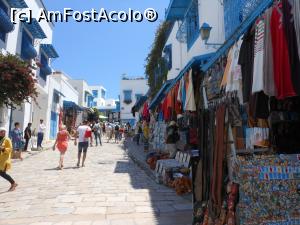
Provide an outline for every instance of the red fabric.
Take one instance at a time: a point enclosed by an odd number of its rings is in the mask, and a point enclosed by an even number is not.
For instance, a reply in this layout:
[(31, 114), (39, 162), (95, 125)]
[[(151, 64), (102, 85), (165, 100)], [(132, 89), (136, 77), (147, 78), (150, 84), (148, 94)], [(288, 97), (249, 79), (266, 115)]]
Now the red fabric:
[(146, 102), (144, 105), (143, 111), (142, 115), (144, 120), (149, 121), (150, 121), (150, 116), (148, 103)]
[(282, 14), (281, 9), (282, 4), (281, 3), (273, 8), (271, 19), (271, 30), (273, 50), (274, 72), (274, 78), (276, 87), (278, 91), (277, 98), (282, 99), (288, 97), (296, 96), (291, 79), (291, 72), (289, 56), (287, 41), (284, 30), (283, 18)]
[(83, 137), (88, 138), (92, 137), (92, 131), (90, 130), (86, 130), (85, 135), (85, 136)]
[(175, 97), (174, 95), (175, 99), (175, 110), (176, 114), (182, 114), (182, 106), (181, 101), (180, 103), (177, 99), (177, 97), (179, 93), (179, 87), (180, 83), (178, 81), (176, 85), (175, 86), (174, 91)]
[(171, 92), (169, 92), (165, 99), (163, 103), (162, 110), (163, 108), (163, 116), (165, 121), (170, 121), (171, 119), (171, 113), (172, 101), (172, 97)]

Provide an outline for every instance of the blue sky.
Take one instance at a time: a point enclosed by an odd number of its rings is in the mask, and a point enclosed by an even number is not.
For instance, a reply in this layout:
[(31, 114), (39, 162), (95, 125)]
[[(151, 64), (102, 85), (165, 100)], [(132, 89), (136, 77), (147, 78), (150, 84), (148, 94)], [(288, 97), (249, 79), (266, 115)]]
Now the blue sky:
[(44, 0), (47, 10), (58, 10), (62, 12), (64, 8), (69, 8), (80, 11), (90, 10), (94, 8), (98, 10), (103, 7), (109, 10), (123, 10), (127, 11), (130, 8), (143, 11), (148, 8), (152, 8), (156, 9), (159, 15), (157, 22), (151, 23), (147, 21), (140, 23), (120, 23), (109, 23), (105, 22), (99, 23), (77, 23), (71, 20), (67, 23), (56, 23), (53, 38), (53, 43), (61, 58), (56, 59), (51, 65), (54, 69), (63, 71), (75, 79), (84, 79), (91, 85), (101, 84), (108, 90), (107, 97), (116, 98), (119, 94), (121, 74), (125, 73), (130, 76), (144, 76), (144, 71), (145, 59), (153, 42), (156, 30), (160, 22), (164, 20), (165, 10), (168, 6), (170, 0), (100, 0), (90, 0), (86, 1), (78, 0)]

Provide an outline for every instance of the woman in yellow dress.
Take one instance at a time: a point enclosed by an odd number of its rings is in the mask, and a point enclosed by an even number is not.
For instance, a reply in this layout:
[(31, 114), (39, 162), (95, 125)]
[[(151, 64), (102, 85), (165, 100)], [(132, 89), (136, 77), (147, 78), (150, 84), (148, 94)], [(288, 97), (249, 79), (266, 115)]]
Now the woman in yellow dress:
[(0, 127), (0, 176), (10, 182), (11, 186), (9, 190), (7, 191), (14, 191), (17, 186), (17, 184), (11, 177), (11, 176), (6, 173), (11, 167), (11, 161), (12, 147), (13, 149), (11, 140), (7, 137), (6, 136), (6, 130), (4, 127)]

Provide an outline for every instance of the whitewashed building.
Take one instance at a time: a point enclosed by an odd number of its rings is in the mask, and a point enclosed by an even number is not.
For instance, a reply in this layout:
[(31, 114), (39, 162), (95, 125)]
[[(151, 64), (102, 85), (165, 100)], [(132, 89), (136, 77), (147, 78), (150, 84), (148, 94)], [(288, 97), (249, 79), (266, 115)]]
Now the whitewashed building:
[[(166, 21), (170, 21), (172, 26), (164, 50), (164, 55), (167, 60), (169, 65), (168, 80), (176, 78), (185, 68), (194, 64), (198, 64), (200, 65), (209, 59), (217, 49), (225, 41), (224, 20), (224, 15), (222, 1), (218, 0), (188, 0), (184, 1), (178, 0), (171, 0), (166, 13)], [(209, 39), (203, 39), (203, 34), (201, 37), (201, 32), (202, 28), (208, 28), (210, 31)]]
[(69, 81), (70, 83), (79, 94), (79, 97), (78, 102), (79, 106), (87, 108), (93, 107), (93, 94), (91, 89), (85, 80), (70, 79)]
[[(40, 0), (0, 0), (0, 46), (1, 52), (5, 54), (8, 53), (17, 55), (24, 60), (33, 64), (37, 69), (33, 71), (38, 81), (36, 85), (38, 91), (41, 97), (39, 98), (44, 98), (48, 93), (46, 86), (47, 77), (52, 71), (50, 64), (52, 58), (57, 58), (58, 54), (57, 53), (52, 45), (52, 35), (54, 27), (52, 23), (42, 20), (44, 21), (39, 22), (35, 19), (39, 13), (40, 9), (45, 8), (43, 2)], [(39, 118), (34, 117), (34, 113), (37, 109), (33, 104), (25, 103), (21, 106), (13, 110), (7, 109), (0, 109), (1, 126), (6, 126), (8, 129), (13, 127), (14, 122), (20, 122), (22, 129), (26, 126), (28, 122), (34, 122), (34, 120), (39, 120)], [(34, 18), (31, 23), (16, 21), (16, 24), (12, 24), (10, 20), (10, 12), (12, 8), (19, 8), (18, 12), (25, 12), (31, 10)]]
[(93, 97), (93, 101), (92, 106), (96, 108), (102, 107), (105, 106), (106, 93), (107, 91), (103, 86), (99, 85), (95, 85), (93, 86), (89, 86), (90, 90), (91, 89)]
[[(78, 93), (69, 82), (71, 78), (67, 75), (62, 72), (55, 72), (47, 77), (47, 81), (46, 88), (49, 92), (45, 95), (39, 95), (37, 100), (38, 104), (33, 103), (34, 108), (33, 115), (34, 118), (39, 118), (44, 119), (46, 127), (47, 127), (45, 135), (45, 139), (55, 139), (58, 130), (59, 122), (59, 117), (65, 101), (72, 102), (75, 104), (78, 104), (79, 95)], [(33, 124), (33, 128), (38, 127), (39, 121), (34, 119)], [(48, 109), (45, 113), (44, 109)]]
[(122, 123), (126, 123), (129, 122), (132, 126), (137, 122), (139, 118), (137, 117), (133, 117), (132, 112), (132, 108), (140, 97), (145, 95), (148, 91), (149, 87), (148, 84), (148, 80), (142, 77), (138, 78), (128, 78), (124, 77), (121, 81), (120, 87), (120, 118)]

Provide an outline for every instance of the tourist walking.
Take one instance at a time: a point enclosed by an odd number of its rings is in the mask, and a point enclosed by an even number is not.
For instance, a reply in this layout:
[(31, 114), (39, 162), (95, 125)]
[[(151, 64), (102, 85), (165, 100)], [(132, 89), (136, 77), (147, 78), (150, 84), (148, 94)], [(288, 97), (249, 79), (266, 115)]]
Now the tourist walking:
[(19, 158), (17, 159), (23, 160), (22, 155), (22, 151), (24, 147), (23, 133), (22, 132), (20, 128), (20, 123), (16, 121), (15, 126), (11, 134), (12, 141), (14, 153), (14, 157)]
[(107, 142), (108, 144), (113, 137), (114, 131), (114, 130), (111, 124), (108, 124), (107, 129)]
[(59, 129), (56, 140), (53, 147), (53, 152), (57, 148), (60, 153), (60, 155), (59, 166), (56, 168), (62, 170), (64, 166), (63, 165), (64, 157), (66, 150), (67, 152), (68, 146), (68, 141), (71, 139), (70, 136), (69, 132), (67, 130), (65, 125), (62, 125)]
[(106, 124), (104, 122), (102, 125), (102, 135), (104, 136), (106, 133)]
[(40, 149), (42, 148), (42, 144), (44, 136), (44, 135), (46, 128), (45, 124), (43, 123), (43, 119), (40, 119), (40, 123), (38, 129), (37, 144), (37, 148)]
[(97, 120), (93, 127), (93, 131), (95, 140), (96, 142), (96, 146), (98, 146), (98, 140), (99, 142), (99, 143), (102, 147), (102, 128), (98, 120)]
[(24, 132), (24, 136), (25, 142), (24, 149), (22, 150), (27, 151), (28, 149), (29, 142), (30, 140), (32, 135), (32, 131), (31, 129), (32, 123), (28, 123), (28, 124)]
[(115, 139), (115, 143), (118, 143), (119, 142), (120, 128), (118, 124), (116, 124), (114, 128)]
[(92, 131), (88, 124), (88, 121), (83, 121), (83, 124), (78, 127), (75, 137), (75, 141), (74, 144), (77, 145), (77, 137), (78, 139), (78, 158), (77, 167), (81, 166), (80, 165), (81, 159), (81, 155), (83, 151), (82, 167), (86, 166), (84, 165), (89, 145), (89, 138), (92, 143)]
[(12, 148), (12, 144), (11, 140), (7, 137), (6, 136), (7, 131), (6, 130), (4, 127), (0, 127), (0, 176), (2, 177), (9, 182), (10, 182), (11, 186), (8, 191), (14, 191), (17, 186), (17, 184), (10, 175), (7, 174), (7, 172), (11, 167), (11, 160)]

